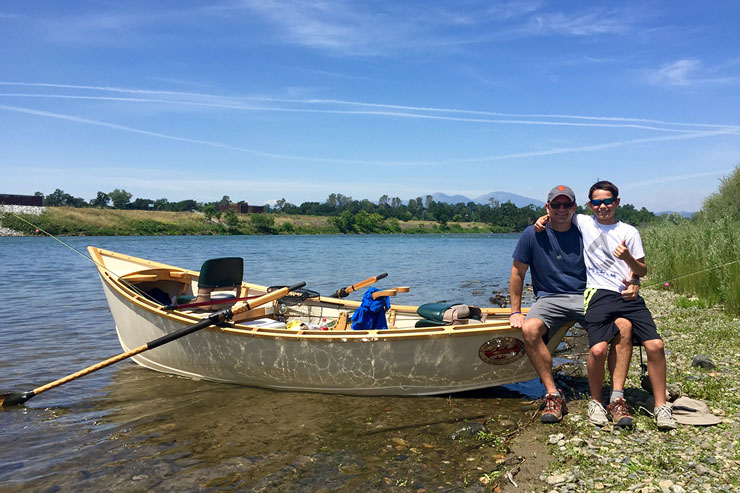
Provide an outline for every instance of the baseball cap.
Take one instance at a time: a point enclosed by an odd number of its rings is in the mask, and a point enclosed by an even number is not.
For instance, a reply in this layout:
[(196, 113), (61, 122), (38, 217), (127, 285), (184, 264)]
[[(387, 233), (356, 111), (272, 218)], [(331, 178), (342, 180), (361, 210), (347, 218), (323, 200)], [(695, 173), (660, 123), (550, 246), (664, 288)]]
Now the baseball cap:
[(551, 189), (549, 193), (547, 199), (548, 204), (558, 196), (562, 195), (567, 197), (573, 202), (575, 202), (575, 195), (571, 188), (563, 185), (559, 185)]

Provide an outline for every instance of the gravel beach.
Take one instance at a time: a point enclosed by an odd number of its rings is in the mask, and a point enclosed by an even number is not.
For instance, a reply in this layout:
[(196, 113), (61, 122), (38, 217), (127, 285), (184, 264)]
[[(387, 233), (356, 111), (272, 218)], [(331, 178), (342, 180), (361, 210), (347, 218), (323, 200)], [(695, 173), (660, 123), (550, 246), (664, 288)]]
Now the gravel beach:
[[(536, 432), (535, 440), (546, 445), (550, 454), (548, 466), (536, 477), (517, 476), (518, 488), (509, 483), (500, 483), (500, 491), (584, 492), (589, 491), (620, 492), (740, 492), (740, 330), (740, 320), (727, 317), (719, 308), (703, 307), (701, 301), (676, 295), (668, 290), (643, 290), (643, 295), (654, 316), (666, 348), (669, 389), (691, 398), (704, 400), (722, 423), (712, 426), (678, 425), (676, 430), (665, 432), (657, 430), (653, 419), (644, 408), (650, 395), (640, 387), (640, 352), (635, 348), (625, 394), (634, 411), (635, 425), (630, 431), (611, 427), (598, 428), (589, 423), (586, 412), (588, 395), (576, 395), (568, 402), (569, 412), (561, 424), (549, 425), (538, 423), (532, 425)], [(519, 454), (525, 455), (528, 448), (520, 445)]]

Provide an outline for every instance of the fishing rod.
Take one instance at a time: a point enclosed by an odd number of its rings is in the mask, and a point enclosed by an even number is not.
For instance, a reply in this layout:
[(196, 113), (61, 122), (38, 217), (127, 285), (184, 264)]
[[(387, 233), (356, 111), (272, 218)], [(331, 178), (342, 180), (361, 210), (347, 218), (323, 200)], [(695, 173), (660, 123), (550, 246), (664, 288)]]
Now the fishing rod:
[(140, 289), (102, 264), (71, 246), (47, 231), (14, 213), (10, 212), (11, 215), (31, 226), (36, 229), (36, 232), (41, 232), (53, 239), (94, 264), (98, 267), (104, 270), (138, 294), (156, 303), (160, 303), (153, 297)]
[(687, 277), (704, 272), (716, 269), (730, 265), (740, 262), (740, 259), (735, 260), (712, 266), (689, 273), (678, 276), (673, 278), (661, 280), (652, 281), (647, 283), (642, 286), (647, 287), (653, 286), (659, 284), (667, 284), (670, 282)]

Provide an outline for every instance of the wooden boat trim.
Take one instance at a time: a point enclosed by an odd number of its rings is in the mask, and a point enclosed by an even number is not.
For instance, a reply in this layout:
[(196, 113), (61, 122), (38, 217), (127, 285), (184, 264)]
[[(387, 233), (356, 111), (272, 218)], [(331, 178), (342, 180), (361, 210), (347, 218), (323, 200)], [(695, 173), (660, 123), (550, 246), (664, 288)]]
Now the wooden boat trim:
[[(436, 326), (431, 327), (366, 331), (358, 331), (349, 329), (342, 331), (299, 331), (288, 329), (250, 326), (248, 320), (243, 322), (229, 322), (221, 327), (211, 327), (204, 330), (219, 331), (230, 334), (243, 336), (337, 342), (356, 342), (368, 340), (416, 339), (434, 337), (454, 337), (488, 333), (494, 338), (501, 332), (509, 332), (516, 329), (511, 328), (507, 319), (462, 325)], [(164, 311), (164, 307), (133, 291), (128, 281), (147, 275), (148, 270), (175, 272), (180, 277), (168, 280), (179, 282), (187, 278), (192, 282), (198, 277), (198, 272), (90, 246), (88, 249), (102, 278), (119, 294), (145, 310), (166, 318), (188, 324), (197, 323), (209, 313), (191, 313), (180, 311)], [(121, 275), (113, 272), (104, 266), (103, 256), (123, 260), (151, 267)], [(341, 307), (358, 308), (361, 302), (320, 296), (317, 301)], [(395, 312), (416, 314), (416, 306), (408, 305), (390, 305)], [(509, 309), (488, 308), (485, 312), (496, 315), (509, 314)], [(242, 286), (252, 290), (263, 291), (266, 287), (243, 281)]]

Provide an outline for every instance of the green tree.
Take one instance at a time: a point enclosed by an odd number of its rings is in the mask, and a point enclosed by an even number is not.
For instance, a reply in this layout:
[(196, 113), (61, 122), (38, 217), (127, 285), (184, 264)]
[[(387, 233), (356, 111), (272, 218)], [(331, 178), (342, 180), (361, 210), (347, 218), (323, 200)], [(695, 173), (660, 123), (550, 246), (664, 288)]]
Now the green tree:
[(116, 189), (108, 194), (113, 204), (113, 207), (117, 209), (126, 209), (129, 205), (132, 194), (128, 192), (123, 189)]
[(342, 233), (350, 233), (355, 232), (354, 219), (353, 215), (349, 210), (345, 210), (337, 216), (331, 218), (332, 224)]
[(169, 204), (169, 203), (168, 199), (164, 198), (160, 198), (155, 201), (154, 205), (154, 209), (157, 210), (168, 210)]
[(110, 199), (109, 195), (99, 190), (96, 197), (90, 201), (90, 205), (94, 207), (101, 208), (109, 207)]
[(263, 214), (251, 214), (250, 217), (250, 223), (257, 232), (261, 234), (275, 234), (275, 217), (271, 215)]
[(220, 211), (216, 206), (215, 204), (212, 203), (208, 204), (203, 207), (203, 211), (205, 218), (209, 221), (217, 215), (217, 213), (220, 218)]
[(129, 204), (128, 208), (136, 210), (153, 210), (155, 202), (153, 200), (149, 199), (138, 198)]
[(63, 206), (65, 198), (68, 194), (57, 188), (55, 191), (45, 197), (43, 202), (44, 206), (49, 206), (54, 207)]
[(233, 210), (227, 210), (224, 216), (224, 222), (228, 229), (233, 231), (237, 230), (239, 222), (238, 218), (236, 214)]
[(364, 233), (375, 233), (380, 232), (383, 224), (383, 217), (377, 213), (370, 213), (364, 210), (360, 210), (354, 217), (354, 225), (357, 232)]
[(699, 218), (712, 221), (724, 217), (728, 217), (735, 221), (740, 221), (740, 166), (738, 164), (731, 175), (721, 178), (721, 183), (717, 192), (712, 194), (704, 201), (701, 213)]

